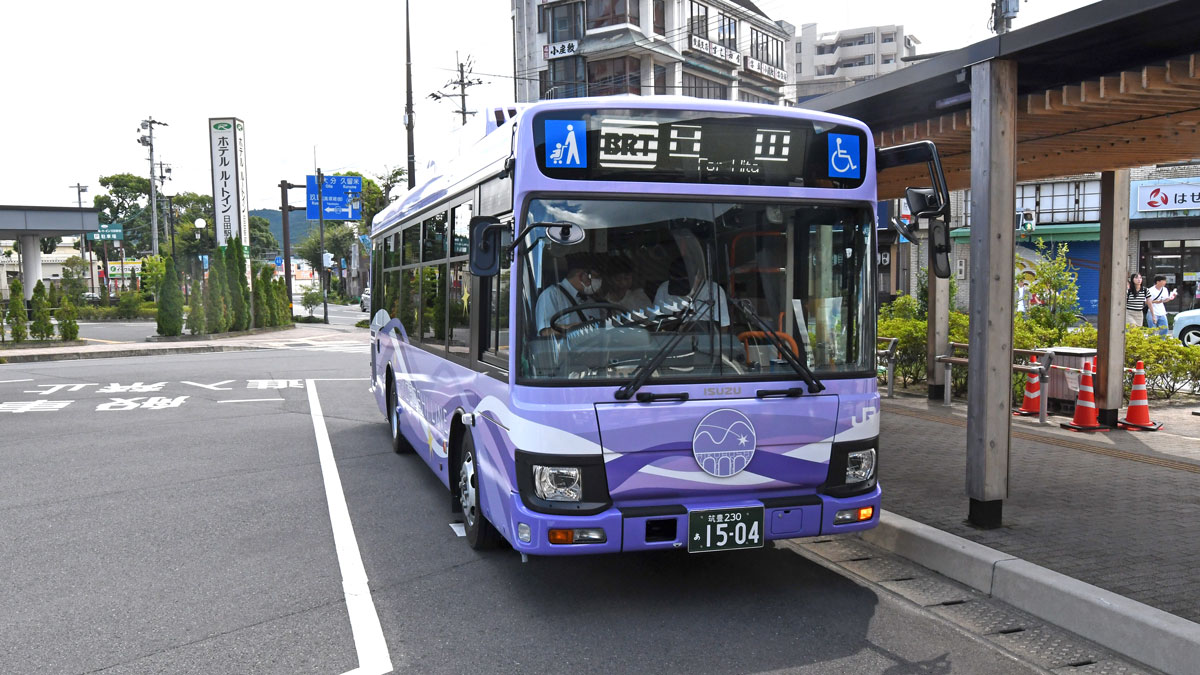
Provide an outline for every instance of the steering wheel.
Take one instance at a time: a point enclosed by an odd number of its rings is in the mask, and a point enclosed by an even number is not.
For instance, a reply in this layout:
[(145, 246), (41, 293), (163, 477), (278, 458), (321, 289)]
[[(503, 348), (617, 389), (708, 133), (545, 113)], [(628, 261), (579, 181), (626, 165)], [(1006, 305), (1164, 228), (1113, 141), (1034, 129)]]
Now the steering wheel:
[[(610, 317), (612, 313), (623, 313), (627, 311), (624, 307), (615, 303), (603, 301), (591, 301), (573, 305), (558, 312), (551, 316), (548, 323), (549, 327), (557, 331), (567, 330), (557, 325), (558, 320), (568, 315), (591, 309), (601, 309), (608, 310)], [(600, 322), (604, 319), (589, 319), (571, 328), (576, 328)]]

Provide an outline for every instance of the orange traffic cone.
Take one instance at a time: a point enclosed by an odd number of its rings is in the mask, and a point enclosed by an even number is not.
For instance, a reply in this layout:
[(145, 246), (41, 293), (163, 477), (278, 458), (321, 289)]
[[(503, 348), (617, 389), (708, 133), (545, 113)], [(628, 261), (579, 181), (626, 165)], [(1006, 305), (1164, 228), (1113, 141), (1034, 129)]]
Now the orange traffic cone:
[(1137, 361), (1126, 417), (1118, 420), (1118, 425), (1122, 428), (1130, 430), (1138, 430), (1155, 431), (1162, 428), (1162, 424), (1151, 421), (1148, 411), (1148, 398), (1146, 388), (1144, 365), (1142, 361)]
[(1095, 403), (1093, 390), (1092, 363), (1085, 359), (1083, 371), (1080, 379), (1078, 396), (1075, 408), (1075, 413), (1072, 422), (1060, 424), (1064, 428), (1079, 431), (1108, 431), (1109, 427), (1098, 424), (1098, 415)]
[[(1039, 407), (1041, 394), (1039, 377), (1037, 373), (1029, 373), (1027, 376), (1022, 405), (1018, 410), (1013, 411), (1013, 415), (1028, 416), (1039, 415), (1040, 411)], [(1037, 360), (1036, 356), (1030, 356), (1031, 364), (1036, 364)]]

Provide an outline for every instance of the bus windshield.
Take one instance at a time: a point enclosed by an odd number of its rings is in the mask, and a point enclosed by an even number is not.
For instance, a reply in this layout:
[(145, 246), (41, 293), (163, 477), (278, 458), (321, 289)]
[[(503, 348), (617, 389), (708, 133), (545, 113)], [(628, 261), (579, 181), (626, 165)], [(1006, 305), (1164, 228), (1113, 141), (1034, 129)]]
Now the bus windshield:
[[(647, 383), (756, 379), (798, 379), (797, 371), (780, 351), (786, 349), (820, 376), (862, 374), (874, 368), (871, 258), (874, 249), (872, 212), (864, 205), (833, 205), (825, 203), (716, 202), (558, 198), (531, 200), (524, 225), (534, 225), (518, 259), (520, 321), (518, 371), (521, 382), (544, 385), (558, 380), (621, 384), (653, 360), (658, 362)], [(568, 228), (583, 236), (550, 236)]]

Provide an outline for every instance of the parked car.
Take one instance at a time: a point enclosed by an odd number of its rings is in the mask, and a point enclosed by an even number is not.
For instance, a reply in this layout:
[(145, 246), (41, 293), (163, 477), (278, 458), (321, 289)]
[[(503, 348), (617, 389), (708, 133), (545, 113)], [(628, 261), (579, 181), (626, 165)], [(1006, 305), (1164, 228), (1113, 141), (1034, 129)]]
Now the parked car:
[(1175, 315), (1172, 331), (1172, 335), (1183, 342), (1183, 344), (1189, 346), (1200, 345), (1200, 309), (1193, 309), (1181, 312)]
[(98, 305), (100, 302), (100, 296), (93, 292), (84, 292), (82, 297), (84, 302), (89, 305)]
[(360, 310), (364, 312), (369, 311), (371, 302), (371, 290), (369, 287), (364, 289), (360, 298)]

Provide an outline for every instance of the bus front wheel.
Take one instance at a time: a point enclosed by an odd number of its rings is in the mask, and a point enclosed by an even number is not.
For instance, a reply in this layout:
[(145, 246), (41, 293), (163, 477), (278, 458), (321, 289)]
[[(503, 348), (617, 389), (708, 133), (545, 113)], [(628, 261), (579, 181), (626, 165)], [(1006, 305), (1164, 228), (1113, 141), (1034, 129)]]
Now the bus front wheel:
[(404, 437), (399, 428), (398, 397), (396, 384), (393, 376), (389, 372), (386, 401), (389, 429), (391, 436), (392, 449), (397, 454), (402, 454), (412, 451), (412, 447)]
[(461, 442), (458, 487), (458, 495), (462, 512), (466, 539), (471, 548), (481, 550), (493, 548), (499, 544), (500, 535), (483, 514), (480, 505), (480, 497), (478, 463), (472, 435), (469, 431), (464, 433)]

